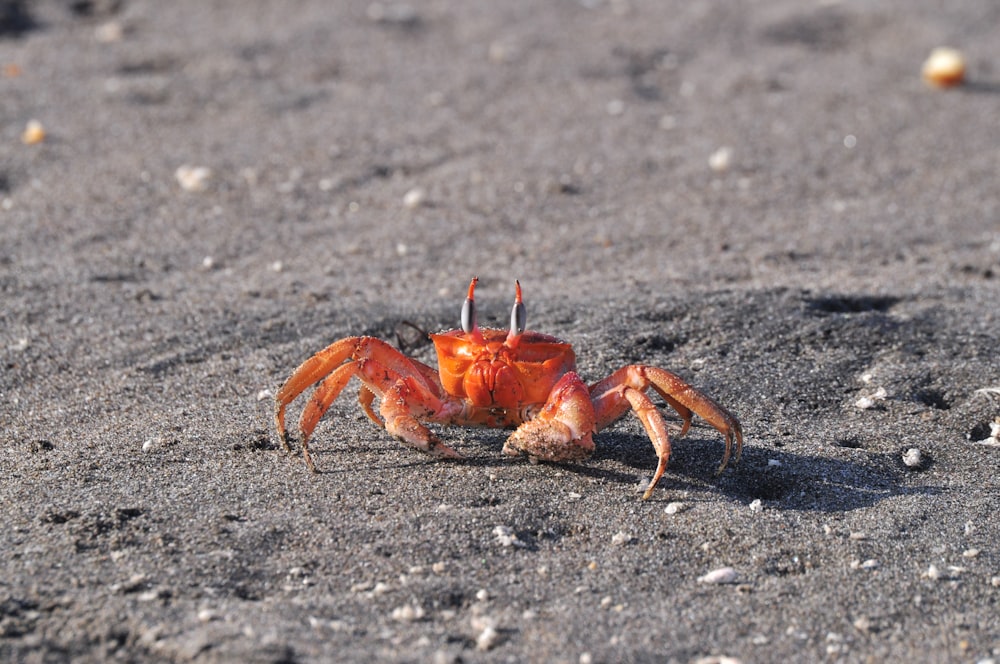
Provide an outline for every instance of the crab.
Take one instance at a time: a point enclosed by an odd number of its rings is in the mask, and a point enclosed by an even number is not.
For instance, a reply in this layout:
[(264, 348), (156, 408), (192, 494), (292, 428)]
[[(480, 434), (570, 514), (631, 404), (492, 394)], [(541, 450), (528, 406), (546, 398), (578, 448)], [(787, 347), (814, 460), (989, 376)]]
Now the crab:
[[(572, 345), (553, 336), (526, 330), (526, 312), (520, 284), (515, 281), (515, 297), (509, 330), (478, 327), (474, 293), (479, 278), (472, 278), (461, 314), (461, 329), (429, 335), (437, 354), (438, 370), (404, 354), (381, 339), (369, 336), (352, 336), (336, 341), (303, 362), (282, 385), (275, 397), (275, 423), (283, 448), (291, 453), (285, 422), (286, 407), (309, 387), (319, 383), (301, 413), (299, 426), (302, 455), (309, 470), (317, 472), (307, 445), (316, 425), (354, 376), (360, 380), (359, 402), (367, 417), (406, 445), (440, 459), (459, 459), (463, 457), (427, 427), (427, 423), (514, 429), (503, 446), (504, 454), (525, 455), (532, 461), (565, 462), (585, 459), (595, 450), (593, 436), (632, 410), (642, 424), (658, 457), (658, 466), (642, 497), (649, 499), (667, 467), (672, 447), (663, 415), (646, 391), (652, 388), (681, 418), (680, 436), (688, 431), (694, 413), (722, 433), (726, 447), (717, 474), (724, 470), (734, 450), (738, 461), (743, 445), (742, 425), (731, 412), (669, 370), (641, 364), (631, 364), (588, 386), (577, 373)], [(378, 398), (378, 414), (372, 404)]]

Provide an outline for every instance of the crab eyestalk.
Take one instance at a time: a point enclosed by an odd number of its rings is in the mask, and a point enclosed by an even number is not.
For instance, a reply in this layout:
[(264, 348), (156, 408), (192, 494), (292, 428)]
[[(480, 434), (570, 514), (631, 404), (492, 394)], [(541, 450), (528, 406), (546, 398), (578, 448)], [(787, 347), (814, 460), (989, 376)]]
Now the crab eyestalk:
[(467, 296), (462, 308), (461, 316), (462, 331), (476, 339), (482, 342), (482, 336), (477, 324), (474, 297), (474, 293), (475, 287), (478, 281), (478, 277), (473, 277), (470, 283)]
[(521, 335), (526, 330), (526, 309), (522, 299), (522, 293), (519, 281), (515, 280), (515, 302), (512, 309), (511, 316), (510, 330), (505, 343), (508, 347), (512, 347), (516, 345)]

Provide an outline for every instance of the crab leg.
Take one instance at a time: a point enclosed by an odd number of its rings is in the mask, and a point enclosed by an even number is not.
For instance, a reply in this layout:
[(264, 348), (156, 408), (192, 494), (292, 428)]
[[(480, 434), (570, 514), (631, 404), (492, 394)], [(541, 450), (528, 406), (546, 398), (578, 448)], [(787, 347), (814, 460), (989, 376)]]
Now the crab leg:
[[(437, 391), (432, 381), (434, 370), (404, 356), (396, 349), (382, 341), (371, 337), (349, 337), (335, 342), (302, 363), (279, 390), (275, 398), (275, 423), (283, 447), (290, 452), (285, 423), (286, 406), (313, 384), (322, 379), (321, 383), (304, 409), (300, 421), (301, 439), (304, 459), (311, 470), (315, 471), (308, 449), (308, 440), (317, 423), (353, 376), (357, 375), (364, 383), (359, 394), (359, 400), (369, 417), (381, 425), (371, 408), (374, 396), (382, 396), (396, 383), (405, 377), (423, 393), (433, 399)], [(386, 423), (385, 427), (395, 434)]]
[(717, 473), (721, 473), (729, 462), (735, 438), (736, 458), (738, 462), (742, 450), (743, 436), (740, 423), (732, 414), (708, 396), (692, 387), (675, 374), (663, 369), (642, 365), (628, 365), (590, 387), (590, 392), (595, 408), (598, 430), (617, 420), (631, 408), (641, 420), (657, 452), (659, 459), (657, 471), (642, 499), (648, 499), (665, 470), (670, 451), (670, 445), (662, 417), (644, 392), (651, 387), (679, 414), (683, 421), (681, 436), (688, 431), (693, 413), (697, 414), (721, 433), (725, 440), (725, 451)]

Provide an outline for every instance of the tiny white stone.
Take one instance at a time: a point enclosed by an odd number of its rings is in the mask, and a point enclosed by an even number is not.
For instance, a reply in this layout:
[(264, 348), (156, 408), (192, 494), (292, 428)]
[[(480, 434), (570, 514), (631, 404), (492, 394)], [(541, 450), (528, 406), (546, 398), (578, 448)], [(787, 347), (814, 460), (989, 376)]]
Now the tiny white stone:
[(476, 640), (476, 649), (480, 651), (487, 651), (493, 648), (499, 641), (499, 633), (492, 625), (487, 625), (480, 633)]
[(631, 536), (624, 532), (617, 532), (612, 537), (612, 544), (621, 546), (627, 544), (632, 540)]
[(205, 623), (210, 622), (219, 618), (218, 614), (214, 611), (206, 608), (199, 611), (197, 615), (197, 619), (201, 622)]
[(507, 526), (499, 525), (494, 528), (493, 532), (496, 537), (497, 541), (500, 545), (505, 547), (514, 546), (524, 546), (524, 543), (520, 541), (513, 529)]
[(283, 262), (279, 260), (273, 262), (269, 265), (269, 269), (274, 272), (283, 272)]
[(183, 190), (191, 192), (200, 192), (205, 191), (212, 176), (211, 168), (200, 166), (182, 165), (175, 170), (175, 178)]
[(738, 575), (737, 571), (731, 567), (724, 567), (708, 572), (696, 580), (700, 583), (719, 585), (737, 583)]
[(396, 254), (399, 256), (404, 256), (408, 253), (409, 249), (406, 243), (398, 242), (395, 247)]
[(391, 615), (392, 619), (401, 622), (413, 622), (421, 620), (424, 617), (425, 613), (421, 606), (414, 605), (404, 605), (393, 610)]
[(258, 391), (256, 398), (258, 402), (266, 399), (273, 398), (273, 392), (269, 389), (264, 389)]
[(403, 205), (408, 209), (415, 209), (423, 205), (426, 199), (426, 192), (421, 188), (417, 187), (408, 191), (403, 198)]
[(923, 461), (922, 451), (918, 448), (909, 448), (903, 453), (902, 458), (903, 462), (907, 467), (914, 468), (919, 467)]
[(865, 410), (870, 409), (875, 406), (875, 401), (870, 397), (864, 396), (855, 401), (855, 405), (858, 409)]
[(942, 573), (936, 565), (931, 564), (926, 571), (922, 576), (931, 580), (938, 580), (942, 577)]
[(154, 439), (151, 438), (144, 441), (140, 449), (144, 452), (148, 452), (153, 448), (155, 444)]
[(718, 149), (710, 155), (708, 163), (710, 168), (716, 172), (725, 172), (731, 167), (733, 154), (732, 148), (724, 146)]
[(976, 548), (970, 548), (963, 552), (962, 556), (966, 558), (973, 558), (977, 557), (980, 553), (980, 549)]
[(94, 31), (95, 40), (100, 43), (112, 43), (121, 41), (124, 35), (124, 28), (120, 22), (116, 21), (110, 21), (96, 27)]
[(476, 599), (481, 602), (484, 602), (488, 600), (490, 596), (488, 591), (485, 589), (480, 589), (476, 594)]
[(671, 515), (676, 514), (687, 509), (687, 506), (684, 502), (675, 501), (667, 504), (664, 510), (666, 514)]
[(762, 512), (764, 508), (761, 499), (756, 499), (751, 502), (748, 506), (751, 512), (757, 513)]

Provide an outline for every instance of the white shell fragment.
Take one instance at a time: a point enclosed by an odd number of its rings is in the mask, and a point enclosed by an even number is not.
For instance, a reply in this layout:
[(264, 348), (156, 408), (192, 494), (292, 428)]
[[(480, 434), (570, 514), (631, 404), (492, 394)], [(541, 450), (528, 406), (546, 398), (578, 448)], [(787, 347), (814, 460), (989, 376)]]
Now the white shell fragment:
[(175, 172), (175, 178), (183, 190), (190, 192), (202, 192), (206, 190), (212, 174), (211, 168), (187, 165), (181, 165)]
[(731, 567), (724, 567), (709, 572), (696, 580), (700, 583), (717, 585), (732, 584), (736, 583), (739, 577), (735, 569)]
[(675, 501), (667, 504), (664, 510), (666, 514), (671, 515), (676, 514), (687, 509), (688, 507), (684, 502)]
[(425, 615), (423, 608), (417, 605), (404, 605), (393, 610), (391, 615), (392, 619), (398, 622), (415, 622), (421, 620)]
[(523, 547), (527, 545), (524, 542), (520, 540), (514, 530), (508, 526), (498, 525), (493, 529), (493, 533), (496, 537), (497, 542), (502, 546), (507, 547), (513, 546), (518, 547)]
[(718, 173), (722, 173), (730, 169), (732, 163), (733, 149), (727, 146), (722, 146), (710, 155), (708, 162), (710, 169)]
[(623, 546), (627, 544), (632, 540), (631, 536), (624, 532), (617, 532), (612, 537), (612, 544), (619, 546)]
[(486, 625), (476, 639), (476, 649), (480, 651), (487, 651), (493, 648), (498, 642), (500, 638), (499, 632), (492, 625)]
[(876, 406), (878, 402), (885, 400), (887, 397), (887, 390), (883, 387), (879, 387), (873, 394), (861, 397), (855, 402), (855, 406), (859, 409), (864, 410), (870, 409)]
[(934, 87), (943, 88), (953, 87), (962, 83), (964, 79), (966, 65), (964, 55), (957, 49), (945, 47), (938, 47), (933, 50), (922, 66), (922, 76), (925, 82)]
[(418, 208), (425, 203), (427, 196), (424, 189), (418, 187), (410, 190), (403, 196), (403, 203), (404, 207), (411, 210)]
[(920, 448), (910, 448), (905, 451), (902, 456), (902, 460), (905, 465), (910, 468), (918, 468), (922, 465), (924, 458)]

